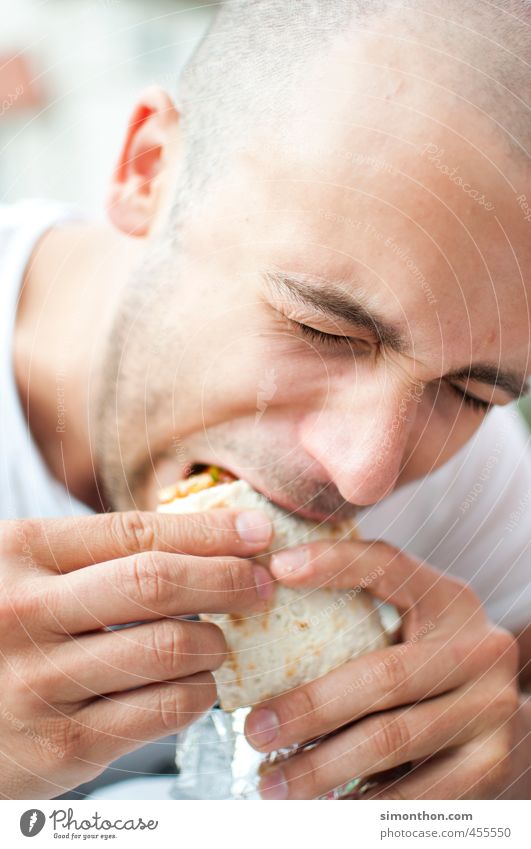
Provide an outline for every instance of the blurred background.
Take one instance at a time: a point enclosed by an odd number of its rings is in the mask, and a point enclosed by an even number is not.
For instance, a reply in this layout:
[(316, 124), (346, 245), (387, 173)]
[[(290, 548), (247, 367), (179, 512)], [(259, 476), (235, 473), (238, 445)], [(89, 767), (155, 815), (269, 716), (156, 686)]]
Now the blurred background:
[(142, 87), (157, 84), (174, 94), (179, 72), (206, 27), (218, 4), (186, 0), (0, 0), (0, 204), (27, 197), (44, 197), (77, 203), (96, 215), (101, 215), (107, 180), (116, 159), (135, 96)]

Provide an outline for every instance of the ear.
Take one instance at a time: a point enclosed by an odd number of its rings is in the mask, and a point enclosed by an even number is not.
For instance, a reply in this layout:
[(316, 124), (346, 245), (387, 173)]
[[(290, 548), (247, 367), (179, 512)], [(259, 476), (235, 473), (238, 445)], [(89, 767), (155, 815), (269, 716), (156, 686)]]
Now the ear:
[(169, 176), (169, 170), (174, 163), (179, 126), (179, 115), (169, 95), (158, 87), (152, 87), (143, 92), (130, 120), (124, 144), (112, 179), (107, 201), (107, 211), (111, 220), (116, 227), (127, 235), (141, 237), (149, 234), (153, 228), (164, 196), (164, 187), (174, 182), (174, 175)]

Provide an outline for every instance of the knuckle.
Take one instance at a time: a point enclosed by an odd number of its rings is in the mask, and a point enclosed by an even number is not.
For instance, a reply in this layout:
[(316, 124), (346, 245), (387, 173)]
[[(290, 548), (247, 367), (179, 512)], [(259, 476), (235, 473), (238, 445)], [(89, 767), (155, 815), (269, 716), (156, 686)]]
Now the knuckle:
[(17, 561), (24, 565), (28, 565), (35, 567), (34, 559), (32, 552), (31, 541), (42, 535), (42, 529), (40, 521), (35, 519), (16, 519), (10, 520), (0, 521), (0, 557), (7, 559), (17, 556)]
[(197, 650), (197, 640), (202, 640), (199, 644), (201, 648), (202, 658), (205, 669), (218, 669), (226, 659), (228, 651), (226, 641), (223, 632), (216, 624), (208, 622), (203, 622), (199, 623), (190, 623), (194, 630), (194, 636), (196, 637), (194, 650)]
[(384, 540), (375, 540), (371, 542), (371, 546), (376, 550), (382, 559), (392, 559), (396, 557), (400, 557), (401, 553), (400, 549), (396, 547)]
[(445, 577), (447, 581), (452, 587), (454, 593), (465, 593), (470, 589), (470, 585), (463, 579), (457, 576), (453, 575), (449, 575)]
[(470, 584), (460, 578), (444, 576), (439, 581), (440, 602), (450, 616), (452, 611), (462, 617), (466, 617), (466, 623), (468, 631), (476, 630), (484, 633), (488, 622), (487, 615), (480, 599)]
[(157, 701), (156, 708), (163, 728), (170, 733), (185, 727), (196, 719), (213, 705), (216, 699), (216, 688), (212, 676), (205, 677), (198, 675), (187, 681), (183, 680), (176, 685), (159, 688), (157, 692)]
[(480, 599), (469, 583), (461, 580), (456, 582), (459, 595), (462, 601), (466, 603), (466, 605), (472, 609), (477, 609), (482, 607)]
[(256, 597), (256, 588), (250, 563), (242, 559), (226, 559), (219, 562), (215, 573), (220, 582), (220, 589), (224, 596), (223, 601), (230, 604), (236, 602), (244, 600), (244, 596), (252, 595), (252, 602)]
[(43, 611), (49, 610), (51, 605), (50, 588), (46, 581), (40, 580), (34, 584), (20, 585), (11, 593), (10, 602), (13, 614), (19, 622), (24, 623), (25, 627), (31, 626), (41, 619)]
[(9, 705), (15, 707), (17, 714), (28, 713), (43, 706), (36, 689), (33, 685), (33, 678), (28, 672), (26, 665), (18, 664), (10, 662), (9, 668), (2, 668), (2, 685), (5, 692), (9, 693)]
[(131, 511), (112, 513), (111, 524), (111, 532), (120, 547), (125, 546), (126, 550), (132, 553), (148, 551), (155, 547), (156, 539), (156, 535), (153, 527), (149, 519), (149, 514), (138, 510)]
[(409, 728), (403, 715), (396, 714), (390, 716), (384, 715), (373, 721), (368, 740), (383, 763), (388, 762), (390, 757), (399, 762), (406, 760), (411, 744), (411, 737)]
[(499, 722), (503, 722), (511, 718), (517, 712), (520, 703), (520, 699), (518, 690), (516, 683), (512, 683), (498, 691), (493, 707), (491, 718), (495, 719)]
[(36, 724), (37, 737), (43, 742), (43, 748), (50, 752), (54, 752), (67, 761), (85, 758), (90, 749), (90, 744), (87, 726), (71, 717), (64, 716), (60, 717), (47, 717)]
[(376, 540), (371, 542), (371, 546), (377, 555), (378, 562), (382, 564), (386, 571), (389, 567), (394, 568), (402, 566), (407, 566), (409, 562), (408, 556), (398, 548), (383, 540)]
[(189, 654), (188, 640), (185, 628), (180, 628), (178, 623), (169, 620), (162, 623), (153, 629), (151, 647), (157, 669), (162, 671), (165, 676), (172, 677), (176, 672), (176, 668), (179, 658), (184, 654)]
[(186, 535), (191, 554), (195, 551), (209, 551), (215, 549), (218, 536), (218, 532), (214, 526), (212, 517), (207, 514), (192, 514), (181, 518), (186, 522)]
[(445, 575), (444, 580), (448, 590), (449, 598), (452, 602), (457, 602), (471, 610), (480, 612), (483, 608), (480, 600), (476, 593), (468, 582), (455, 576), (449, 576)]
[(397, 587), (397, 575), (401, 575), (400, 588), (402, 594), (407, 601), (407, 607), (414, 607), (414, 594), (409, 587), (410, 576), (418, 567), (418, 563), (414, 558), (403, 551), (384, 541), (379, 540), (371, 543), (383, 573), (379, 577), (378, 581), (379, 593), (390, 599), (395, 595)]
[(7, 582), (3, 583), (0, 594), (0, 630), (7, 638), (12, 637), (14, 633), (25, 642), (31, 639), (28, 633), (42, 619), (44, 611), (49, 608), (49, 600), (45, 585), (40, 579), (38, 585), (19, 583), (13, 585)]
[(161, 562), (153, 556), (152, 552), (143, 552), (134, 557), (130, 563), (130, 567), (127, 571), (124, 580), (123, 591), (127, 598), (132, 598), (143, 606), (150, 607), (159, 605), (168, 593), (161, 567)]
[(31, 689), (33, 697), (39, 700), (41, 704), (50, 707), (57, 702), (58, 687), (62, 682), (62, 675), (59, 669), (51, 663), (40, 664), (40, 669), (34, 676), (31, 685)]
[(182, 707), (182, 701), (178, 694), (174, 688), (170, 689), (165, 688), (157, 692), (157, 697), (155, 709), (159, 715), (162, 726), (169, 734), (183, 727), (186, 723)]
[(243, 571), (239, 563), (229, 560), (225, 562), (224, 574), (225, 582), (224, 590), (232, 596), (237, 595), (244, 585), (242, 578), (243, 578)]
[(512, 668), (516, 671), (519, 659), (519, 652), (518, 643), (515, 637), (509, 631), (498, 627), (493, 630), (491, 637), (493, 650), (495, 656), (502, 658), (510, 664)]
[(72, 718), (64, 719), (57, 743), (58, 747), (65, 753), (65, 757), (70, 758), (84, 758), (90, 746), (89, 744), (87, 728), (79, 722)]
[(391, 695), (396, 697), (407, 682), (408, 674), (405, 659), (400, 649), (397, 649), (394, 653), (389, 655), (386, 661), (383, 660), (374, 667), (375, 678), (377, 683), (376, 691), (381, 695), (386, 696)]
[(290, 725), (294, 723), (304, 722), (311, 722), (312, 725), (319, 721), (320, 713), (320, 709), (316, 699), (316, 695), (314, 689), (311, 684), (307, 684), (298, 689), (293, 690), (284, 700), (279, 707), (280, 719), (281, 726), (286, 726), (285, 730), (289, 733)]
[(461, 669), (476, 668), (485, 656), (485, 649), (482, 641), (478, 639), (475, 632), (471, 632), (469, 637), (465, 634), (460, 638), (456, 638), (453, 634), (448, 637), (445, 644), (445, 648), (448, 652), (450, 660), (449, 665), (451, 669)]

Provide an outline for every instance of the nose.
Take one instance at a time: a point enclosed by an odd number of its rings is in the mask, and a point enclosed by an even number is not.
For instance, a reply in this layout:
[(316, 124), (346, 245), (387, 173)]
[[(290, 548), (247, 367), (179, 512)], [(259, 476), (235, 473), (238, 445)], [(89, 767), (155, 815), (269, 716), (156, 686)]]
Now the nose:
[(301, 419), (299, 434), (302, 447), (323, 466), (344, 499), (361, 507), (376, 503), (393, 490), (405, 458), (406, 449), (414, 423), (421, 396), (418, 383), (402, 379), (393, 381), (387, 379), (381, 383), (375, 380), (368, 386), (352, 385), (339, 387), (331, 391), (325, 405)]

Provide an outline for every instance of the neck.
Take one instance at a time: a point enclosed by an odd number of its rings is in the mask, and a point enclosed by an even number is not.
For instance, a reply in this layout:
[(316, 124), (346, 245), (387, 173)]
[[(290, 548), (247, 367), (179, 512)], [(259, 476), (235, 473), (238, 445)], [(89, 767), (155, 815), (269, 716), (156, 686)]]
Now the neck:
[(138, 263), (143, 247), (142, 240), (125, 237), (109, 226), (97, 224), (64, 224), (49, 231), (39, 242), (26, 269), (15, 326), (14, 365), (16, 383), (34, 440), (52, 475), (63, 484), (74, 497), (98, 511), (107, 509), (98, 481), (90, 438), (89, 410), (91, 375), (97, 367), (119, 295), (133, 267)]

